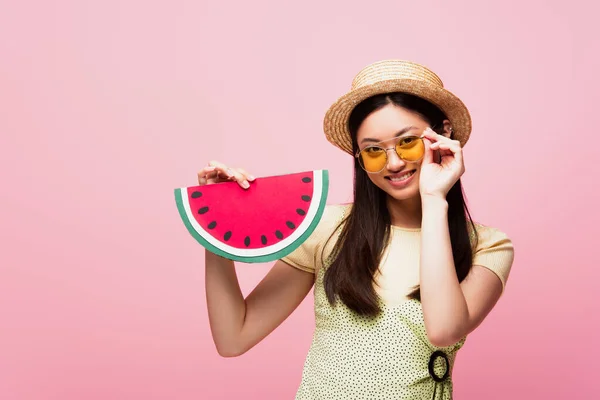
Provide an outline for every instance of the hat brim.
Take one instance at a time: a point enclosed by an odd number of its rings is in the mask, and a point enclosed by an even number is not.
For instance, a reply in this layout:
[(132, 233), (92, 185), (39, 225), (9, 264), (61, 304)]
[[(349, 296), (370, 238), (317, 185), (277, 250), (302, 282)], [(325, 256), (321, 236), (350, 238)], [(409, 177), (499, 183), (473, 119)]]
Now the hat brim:
[(361, 87), (342, 96), (326, 112), (324, 120), (324, 131), (327, 138), (331, 143), (349, 154), (353, 154), (352, 142), (348, 126), (348, 119), (354, 108), (365, 99), (379, 94), (397, 92), (401, 92), (411, 94), (427, 100), (439, 108), (451, 122), (453, 129), (453, 139), (458, 140), (463, 147), (468, 140), (472, 129), (472, 122), (468, 109), (460, 99), (452, 93), (442, 87), (432, 85), (426, 82), (410, 79), (395, 79), (380, 81), (368, 86)]

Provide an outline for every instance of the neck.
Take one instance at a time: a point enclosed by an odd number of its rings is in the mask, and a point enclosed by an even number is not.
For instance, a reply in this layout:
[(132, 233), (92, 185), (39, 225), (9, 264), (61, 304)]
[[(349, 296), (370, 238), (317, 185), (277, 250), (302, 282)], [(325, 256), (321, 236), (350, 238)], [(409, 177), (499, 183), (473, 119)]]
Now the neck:
[(400, 227), (412, 229), (421, 227), (422, 211), (421, 199), (419, 195), (409, 199), (398, 200), (388, 196), (387, 199), (387, 206), (390, 214), (392, 225)]

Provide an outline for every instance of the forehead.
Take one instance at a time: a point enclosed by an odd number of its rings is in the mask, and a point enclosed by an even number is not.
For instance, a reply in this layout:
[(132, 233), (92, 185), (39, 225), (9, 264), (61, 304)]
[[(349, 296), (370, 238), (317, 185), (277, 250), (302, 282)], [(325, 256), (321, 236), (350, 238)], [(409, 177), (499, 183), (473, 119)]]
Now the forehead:
[(402, 129), (409, 126), (421, 127), (425, 128), (427, 124), (425, 120), (417, 114), (406, 109), (396, 106), (390, 104), (370, 114), (363, 122), (359, 128), (357, 134), (358, 142), (366, 138), (371, 138), (380, 140), (384, 140), (394, 136)]

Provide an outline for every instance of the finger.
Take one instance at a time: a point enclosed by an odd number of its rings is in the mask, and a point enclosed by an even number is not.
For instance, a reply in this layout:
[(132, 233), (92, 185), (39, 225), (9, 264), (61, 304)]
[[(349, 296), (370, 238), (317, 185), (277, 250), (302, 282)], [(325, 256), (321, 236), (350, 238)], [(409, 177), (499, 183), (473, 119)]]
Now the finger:
[(223, 178), (229, 178), (233, 177), (233, 174), (230, 168), (226, 165), (218, 161), (213, 160), (209, 162), (208, 166), (210, 167), (214, 167), (215, 170), (219, 172), (219, 175)]
[(441, 156), (444, 158), (451, 157), (455, 159), (459, 164), (463, 164), (463, 153), (460, 144), (456, 143), (451, 143), (449, 144), (441, 144), (438, 146), (442, 152)]
[(249, 183), (245, 175), (243, 175), (240, 171), (233, 169), (228, 170), (232, 173), (232, 179), (238, 182), (238, 183), (242, 188), (246, 189), (249, 187)]
[(198, 174), (198, 181), (199, 185), (211, 184), (218, 183), (224, 181), (231, 180), (232, 174), (226, 174), (227, 167), (223, 168), (222, 166), (207, 166), (201, 170)]
[(226, 165), (218, 161), (214, 160), (213, 160), (208, 163), (208, 166), (212, 167), (216, 167), (222, 169), (226, 169), (227, 167)]
[(424, 138), (423, 140), (425, 147), (425, 152), (423, 160), (423, 163), (428, 164), (434, 163), (434, 152), (432, 148), (432, 144), (430, 140), (428, 138)]
[(230, 179), (227, 175), (217, 169), (207, 175), (208, 179), (208, 183), (220, 183), (225, 181), (229, 181)]
[(422, 136), (427, 138), (431, 140), (433, 142), (448, 142), (453, 140), (443, 135), (438, 134), (429, 127), (427, 128), (426, 128), (422, 135)]
[(250, 174), (245, 170), (241, 168), (236, 169), (249, 181), (251, 182), (255, 180), (256, 178), (252, 175)]
[(217, 174), (217, 178), (224, 180), (231, 181), (235, 181), (239, 183), (243, 188), (248, 188), (249, 184), (245, 176), (236, 170), (232, 168), (228, 167), (223, 168), (219, 166), (215, 170)]
[(230, 167), (226, 167), (224, 168), (218, 167), (215, 170), (215, 178), (227, 181), (229, 180), (233, 180), (234, 176), (234, 174)]
[(207, 174), (206, 177), (207, 184), (212, 184), (219, 183), (229, 180), (226, 178), (222, 178), (217, 170), (215, 169)]
[(217, 161), (211, 161), (210, 163), (209, 161), (209, 166), (213, 167), (216, 172), (215, 171), (216, 175), (215, 177), (216, 179), (225, 180), (233, 180), (234, 176), (234, 174), (233, 169), (222, 163)]
[[(243, 173), (238, 170), (233, 169), (222, 163), (215, 160), (209, 162), (209, 167), (206, 168), (212, 168), (215, 174), (215, 181), (226, 180), (234, 180), (238, 182), (240, 186), (246, 189), (249, 187), (249, 178), (247, 173)], [(254, 181), (254, 177), (250, 176)]]
[(463, 154), (462, 147), (458, 141), (453, 140), (452, 147), (450, 150), (453, 152), (455, 158), (461, 166), (464, 162), (463, 159)]
[(207, 179), (208, 179), (210, 174), (215, 170), (215, 167), (204, 167), (202, 170), (197, 173), (198, 180), (199, 184), (206, 184)]
[(449, 142), (451, 143), (447, 143), (437, 142), (432, 144), (431, 146), (433, 149), (448, 150), (452, 152), (453, 153), (457, 153), (462, 152), (462, 149), (459, 143), (454, 143), (454, 141)]

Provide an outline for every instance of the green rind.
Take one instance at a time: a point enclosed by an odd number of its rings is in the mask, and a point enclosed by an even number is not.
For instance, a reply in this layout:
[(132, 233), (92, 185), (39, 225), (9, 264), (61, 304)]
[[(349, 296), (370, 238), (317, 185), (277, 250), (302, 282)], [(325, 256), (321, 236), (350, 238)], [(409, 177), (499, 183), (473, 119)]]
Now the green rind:
[(190, 222), (184, 206), (183, 201), (188, 199), (183, 199), (179, 190), (175, 188), (175, 198), (179, 214), (185, 225), (189, 233), (205, 248), (215, 254), (231, 260), (247, 263), (265, 263), (281, 259), (291, 253), (301, 245), (315, 230), (321, 219), (327, 202), (329, 186), (329, 175), (327, 170), (322, 170), (322, 192), (318, 208), (315, 217), (309, 226), (300, 237), (282, 249), (276, 252), (259, 256), (238, 256), (225, 252), (206, 241), (193, 227)]
[(175, 189), (175, 194), (176, 202), (179, 214), (185, 225), (189, 233), (204, 247), (215, 254), (231, 259), (232, 255), (229, 254), (214, 246), (203, 238), (193, 227), (189, 219), (184, 207), (183, 202), (189, 200), (183, 198), (179, 189)]

